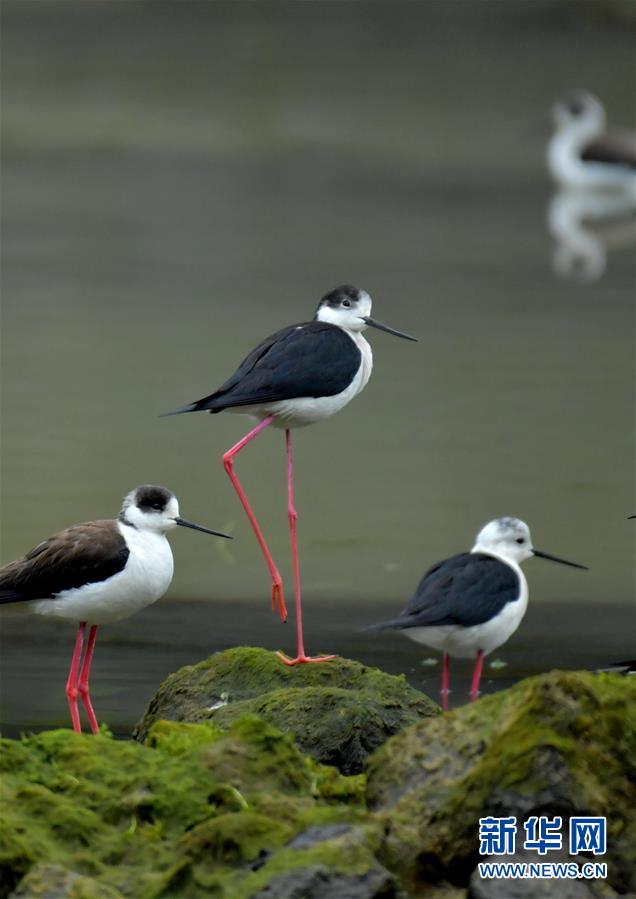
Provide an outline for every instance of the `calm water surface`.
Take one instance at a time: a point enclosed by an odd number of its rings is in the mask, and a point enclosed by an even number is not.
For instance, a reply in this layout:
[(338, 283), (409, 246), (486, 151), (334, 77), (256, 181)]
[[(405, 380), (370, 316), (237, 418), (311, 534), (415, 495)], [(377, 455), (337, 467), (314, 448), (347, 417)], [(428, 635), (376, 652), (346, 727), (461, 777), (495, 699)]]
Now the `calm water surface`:
[[(605, 272), (596, 280), (558, 277), (551, 266), (554, 247), (546, 222), (552, 191), (542, 164), (549, 105), (563, 90), (585, 85), (603, 97), (613, 120), (630, 124), (633, 65), (629, 27), (582, 21), (565, 5), (558, 15), (541, 4), (374, 4), (8, 4), (4, 18), (2, 563), (12, 559), (61, 526), (116, 513), (123, 493), (140, 482), (164, 483), (179, 494), (183, 516), (235, 533), (232, 545), (190, 532), (174, 535), (176, 570), (169, 601), (133, 621), (105, 629), (96, 659), (96, 700), (113, 726), (125, 729), (137, 718), (156, 681), (174, 667), (236, 642), (282, 645), (265, 608), (268, 583), (259, 551), (219, 462), (221, 453), (247, 431), (248, 419), (232, 416), (159, 419), (157, 414), (212, 391), (261, 337), (288, 323), (308, 319), (324, 291), (347, 280), (372, 292), (375, 317), (420, 337), (418, 345), (371, 332), (376, 364), (370, 386), (342, 415), (296, 435), (297, 500), (310, 647), (349, 654), (408, 675), (426, 689), (440, 672), (418, 667), (422, 652), (396, 636), (374, 644), (356, 629), (401, 609), (426, 566), (468, 546), (484, 521), (510, 513), (528, 520), (538, 547), (591, 566), (587, 574), (534, 560), (526, 566), (532, 594), (528, 620), (503, 654), (510, 666), (493, 675), (495, 685), (560, 662), (590, 667), (633, 652), (634, 529), (625, 517), (634, 511), (634, 258), (632, 238), (608, 241)], [(46, 622), (17, 619), (3, 625), (4, 660), (1, 720), (15, 727), (64, 720), (63, 683), (71, 634)], [(266, 433), (239, 459), (238, 468), (283, 573), (290, 579), (282, 434)]]

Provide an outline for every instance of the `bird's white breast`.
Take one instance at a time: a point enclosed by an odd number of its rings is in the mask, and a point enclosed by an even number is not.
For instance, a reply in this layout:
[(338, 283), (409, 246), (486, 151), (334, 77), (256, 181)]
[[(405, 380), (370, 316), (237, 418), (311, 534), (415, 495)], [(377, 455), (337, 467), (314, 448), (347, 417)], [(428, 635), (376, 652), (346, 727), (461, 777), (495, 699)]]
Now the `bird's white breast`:
[(447, 653), (455, 657), (466, 658), (474, 656), (477, 651), (482, 650), (486, 656), (507, 641), (519, 626), (526, 612), (528, 601), (528, 589), (527, 582), (519, 566), (508, 560), (503, 560), (515, 570), (519, 579), (519, 596), (517, 600), (507, 603), (495, 617), (483, 623), (469, 627), (463, 627), (459, 625), (447, 625), (436, 627), (407, 628), (402, 632), (415, 641)]
[(99, 625), (119, 620), (134, 614), (159, 599), (169, 587), (173, 574), (173, 557), (169, 543), (165, 536), (156, 532), (138, 529), (118, 523), (118, 527), (127, 542), (130, 553), (125, 566), (121, 571), (104, 581), (92, 583), (79, 588), (62, 591), (53, 599), (36, 600), (29, 603), (31, 610), (36, 613)]

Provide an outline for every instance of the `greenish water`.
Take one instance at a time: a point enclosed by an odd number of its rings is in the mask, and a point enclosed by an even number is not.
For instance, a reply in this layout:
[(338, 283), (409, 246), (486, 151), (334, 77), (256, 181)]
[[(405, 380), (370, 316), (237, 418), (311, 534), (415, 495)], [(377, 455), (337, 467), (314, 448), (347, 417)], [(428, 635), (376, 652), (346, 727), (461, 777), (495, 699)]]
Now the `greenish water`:
[[(4, 3), (3, 142), (2, 562), (15, 558), (47, 534), (76, 521), (116, 514), (123, 493), (140, 482), (164, 483), (179, 495), (183, 516), (237, 535), (231, 546), (190, 532), (175, 534), (173, 598), (234, 600), (264, 598), (269, 582), (258, 549), (220, 464), (221, 453), (247, 431), (249, 420), (225, 415), (158, 419), (158, 414), (214, 390), (258, 339), (287, 323), (309, 319), (322, 293), (345, 280), (370, 290), (376, 318), (419, 336), (418, 345), (371, 333), (376, 368), (364, 394), (325, 424), (297, 432), (295, 443), (302, 574), (307, 602), (369, 603), (368, 621), (376, 620), (375, 603), (403, 604), (427, 565), (469, 545), (481, 524), (497, 515), (514, 514), (529, 521), (536, 546), (591, 566), (587, 574), (536, 561), (527, 564), (532, 603), (631, 603), (634, 591), (633, 526), (625, 517), (634, 511), (634, 245), (610, 250), (603, 278), (587, 283), (555, 276), (546, 213), (552, 190), (542, 163), (552, 100), (565, 90), (583, 85), (603, 97), (612, 120), (629, 125), (633, 112), (633, 33), (627, 23), (609, 24), (573, 4), (289, 3), (74, 4)], [(282, 434), (266, 433), (239, 458), (238, 469), (282, 571), (290, 582)], [(259, 642), (247, 620), (236, 642)], [(575, 613), (574, 641), (586, 615)]]

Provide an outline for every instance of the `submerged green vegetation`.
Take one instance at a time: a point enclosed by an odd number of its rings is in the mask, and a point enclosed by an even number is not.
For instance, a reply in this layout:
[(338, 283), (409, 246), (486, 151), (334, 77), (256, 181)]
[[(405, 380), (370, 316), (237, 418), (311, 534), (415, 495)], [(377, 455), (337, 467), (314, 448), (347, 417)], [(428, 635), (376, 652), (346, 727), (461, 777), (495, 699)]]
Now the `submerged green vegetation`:
[[(317, 899), (329, 895), (374, 899), (465, 896), (476, 875), (479, 816), (516, 814), (520, 822), (530, 814), (600, 814), (608, 816), (608, 881), (603, 896), (634, 890), (636, 830), (636, 683), (628, 677), (559, 671), (523, 681), (510, 689), (444, 715), (421, 717), (372, 753), (362, 774), (344, 775), (334, 766), (322, 765), (298, 747), (298, 735), (283, 732), (263, 716), (248, 714), (199, 723), (153, 720), (144, 731), (144, 742), (115, 740), (105, 730), (96, 737), (60, 730), (0, 742), (1, 786), (0, 897), (67, 897), (71, 899), (195, 899), (212, 896), (216, 899)], [(219, 692), (234, 691), (237, 709), (261, 700), (272, 717), (278, 701), (286, 709), (307, 695), (310, 708), (314, 690), (330, 691), (334, 705), (320, 717), (315, 707), (311, 734), (341, 733), (336, 713), (342, 691), (341, 715), (350, 716), (345, 687), (324, 684), (331, 666), (302, 669), (307, 686), (277, 667), (272, 690), (260, 697), (245, 656), (259, 662), (258, 650), (225, 652), (168, 679), (174, 701), (183, 689), (187, 708), (198, 714), (201, 704), (187, 699), (208, 683), (206, 672), (217, 671)], [(350, 671), (354, 694), (362, 681), (372, 682), (386, 701), (387, 676), (342, 660), (341, 670)]]

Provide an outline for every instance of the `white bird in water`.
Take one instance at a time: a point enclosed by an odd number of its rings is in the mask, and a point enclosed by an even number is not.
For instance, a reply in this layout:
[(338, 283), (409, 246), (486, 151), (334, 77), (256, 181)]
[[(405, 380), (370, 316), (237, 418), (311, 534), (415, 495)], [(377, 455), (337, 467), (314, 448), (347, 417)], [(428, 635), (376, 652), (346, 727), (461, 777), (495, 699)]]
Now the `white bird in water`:
[(553, 108), (554, 132), (547, 149), (547, 160), (549, 169), (554, 179), (563, 186), (581, 189), (602, 189), (636, 191), (636, 135), (621, 131), (607, 132), (605, 111), (600, 101), (589, 93), (579, 92), (560, 100)]
[(529, 527), (522, 521), (511, 516), (492, 520), (482, 528), (471, 551), (458, 554), (436, 564), (424, 575), (415, 592), (398, 618), (378, 625), (371, 626), (370, 630), (400, 630), (413, 640), (443, 652), (442, 691), (443, 704), (446, 709), (449, 689), (450, 657), (468, 658), (476, 656), (470, 696), (473, 700), (477, 698), (484, 657), (507, 641), (519, 626), (525, 614), (528, 601), (528, 585), (520, 567), (521, 562), (534, 556), (582, 569), (586, 567), (533, 548)]
[(199, 411), (206, 411), (215, 414), (224, 410), (252, 415), (261, 421), (250, 432), (224, 454), (223, 463), (248, 517), (264, 556), (272, 579), (272, 609), (277, 607), (283, 621), (287, 617), (281, 576), (268, 548), (259, 525), (233, 468), (234, 457), (269, 424), (285, 430), (288, 491), (288, 515), (294, 572), (297, 633), (297, 655), (293, 660), (278, 652), (282, 661), (289, 665), (326, 661), (334, 656), (307, 657), (304, 649), (297, 540), (297, 516), (294, 501), (291, 429), (309, 425), (327, 418), (339, 411), (364, 389), (370, 377), (373, 365), (372, 351), (362, 332), (370, 327), (413, 341), (415, 338), (380, 323), (371, 318), (372, 299), (367, 292), (351, 285), (343, 285), (325, 295), (318, 306), (313, 321), (288, 326), (265, 339), (246, 357), (232, 376), (215, 392), (167, 415)]
[[(195, 524), (180, 517), (177, 497), (162, 486), (142, 485), (126, 495), (118, 519), (95, 520), (70, 527), (46, 539), (25, 555), (0, 569), (0, 604), (24, 603), (32, 613), (79, 622), (74, 651), (66, 687), (66, 693), (74, 731), (81, 732), (78, 698), (82, 699), (93, 734), (98, 732), (98, 723), (90, 699), (89, 680), (98, 626), (126, 618), (158, 600), (168, 590), (173, 574), (173, 557), (166, 534), (179, 525), (228, 539), (225, 534)], [(83, 662), (82, 652), (86, 627), (90, 627)]]

